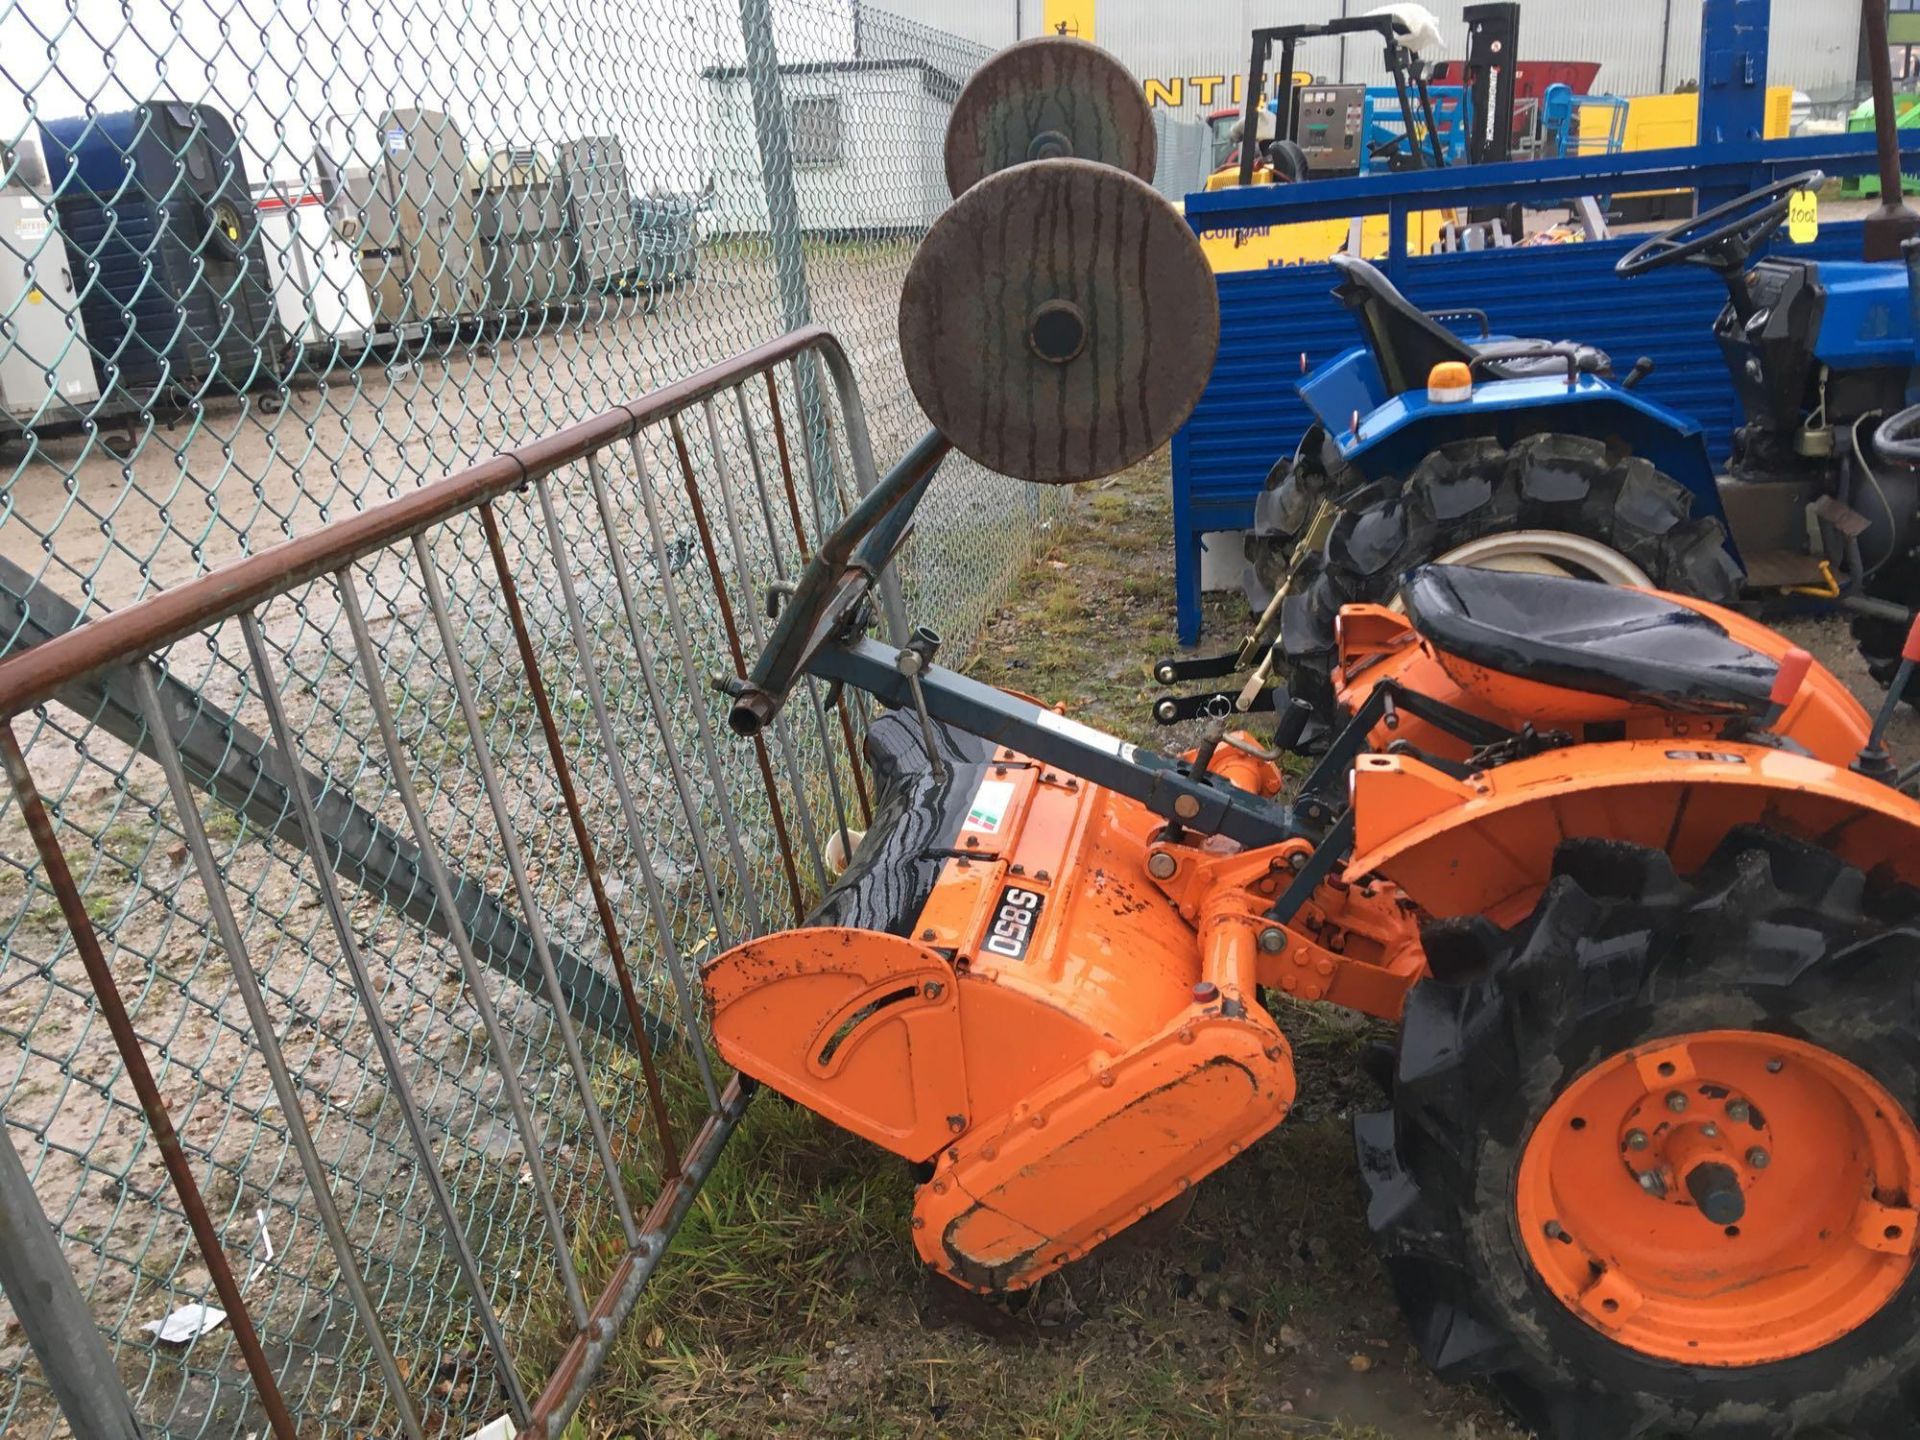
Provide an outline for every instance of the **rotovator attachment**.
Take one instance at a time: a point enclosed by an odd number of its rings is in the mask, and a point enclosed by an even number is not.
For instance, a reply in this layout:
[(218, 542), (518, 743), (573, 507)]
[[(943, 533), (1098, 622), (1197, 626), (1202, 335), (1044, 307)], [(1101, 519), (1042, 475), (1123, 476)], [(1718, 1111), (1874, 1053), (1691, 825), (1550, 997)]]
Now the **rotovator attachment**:
[[(1369, 1215), (1422, 1352), (1443, 1374), (1494, 1378), (1534, 1428), (1556, 1437), (1910, 1435), (1920, 1381), (1920, 1282), (1915, 1281), (1920, 1087), (1920, 806), (1896, 790), (1880, 727), (1835, 678), (1771, 630), (1700, 600), (1539, 575), (1430, 565), (1406, 576), (1397, 606), (1351, 605), (1339, 613), (1332, 676), (1338, 724), (1288, 797), (1277, 761), (1305, 718), (1283, 715), (1273, 750), (1219, 726), (1182, 758), (1149, 752), (935, 664), (939, 641), (873, 601), (925, 489), (952, 448), (1018, 479), (1065, 483), (1109, 473), (1151, 455), (1186, 417), (1206, 380), (1219, 331), (1212, 279), (1190, 231), (1150, 187), (1152, 132), (1137, 85), (1094, 46), (1053, 36), (1004, 51), (962, 90), (947, 141), (956, 199), (916, 254), (901, 301), (901, 356), (934, 427), (818, 547), (747, 681), (727, 683), (734, 731), (758, 735), (805, 676), (866, 693), (880, 704), (864, 746), (877, 786), (872, 824), (806, 926), (740, 944), (704, 969), (716, 1043), (734, 1067), (921, 1167), (912, 1228), (920, 1256), (953, 1282), (991, 1295), (1028, 1286), (1184, 1194), (1287, 1116), (1297, 1079), (1270, 997), (1330, 1003), (1403, 1024), (1392, 1109), (1357, 1125)], [(868, 636), (885, 609), (892, 641)]]

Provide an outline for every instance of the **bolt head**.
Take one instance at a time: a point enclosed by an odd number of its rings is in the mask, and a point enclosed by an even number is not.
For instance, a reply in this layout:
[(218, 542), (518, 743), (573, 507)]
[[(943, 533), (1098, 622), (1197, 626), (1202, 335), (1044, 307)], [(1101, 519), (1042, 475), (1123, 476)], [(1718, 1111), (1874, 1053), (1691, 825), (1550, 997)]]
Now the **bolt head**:
[(939, 998), (944, 993), (944, 987), (939, 981), (929, 981), (923, 987), (923, 996), (930, 1000)]
[(1664, 1194), (1665, 1187), (1657, 1171), (1649, 1171), (1639, 1175), (1639, 1182), (1642, 1188), (1651, 1194), (1660, 1195)]
[(1776, 1058), (1768, 1061), (1765, 1067), (1768, 1073), (1777, 1074), (1781, 1072), (1784, 1068), (1784, 1060)]
[(1148, 862), (1149, 873), (1153, 878), (1161, 880), (1170, 879), (1177, 871), (1178, 861), (1171, 853), (1164, 851), (1156, 851), (1150, 855)]
[(1720, 1133), (1717, 1125), (1711, 1122), (1708, 1122), (1702, 1126), (1702, 1133), (1706, 1138), (1711, 1139), (1718, 1138)]
[(1163, 701), (1156, 708), (1156, 718), (1163, 723), (1172, 723), (1176, 717), (1177, 710), (1174, 704), (1169, 701)]
[(1544, 1228), (1544, 1232), (1548, 1238), (1558, 1240), (1565, 1232), (1563, 1226), (1556, 1220), (1547, 1222)]
[(1626, 1138), (1626, 1143), (1629, 1149), (1638, 1151), (1646, 1149), (1649, 1143), (1649, 1138), (1644, 1131), (1636, 1129), (1629, 1132)]
[(1308, 857), (1307, 852), (1301, 851), (1292, 853), (1288, 858), (1288, 867), (1293, 871), (1297, 872), (1305, 868)]
[(1199, 799), (1191, 795), (1182, 795), (1176, 798), (1174, 805), (1174, 810), (1177, 817), (1184, 820), (1190, 820), (1197, 817), (1201, 808)]
[(1684, 1112), (1688, 1108), (1689, 1102), (1688, 1098), (1683, 1092), (1673, 1091), (1666, 1096), (1666, 1105), (1669, 1111), (1676, 1113)]
[(1216, 985), (1210, 981), (1202, 980), (1192, 987), (1192, 998), (1195, 1003), (1204, 1005), (1214, 1003), (1219, 997), (1219, 991)]
[(1746, 1161), (1750, 1168), (1757, 1169), (1765, 1169), (1770, 1163), (1770, 1153), (1763, 1148), (1759, 1147), (1752, 1147), (1746, 1154)]
[(1285, 950), (1287, 943), (1286, 933), (1280, 926), (1269, 926), (1262, 930), (1258, 938), (1258, 945), (1261, 952), (1267, 954), (1278, 954)]

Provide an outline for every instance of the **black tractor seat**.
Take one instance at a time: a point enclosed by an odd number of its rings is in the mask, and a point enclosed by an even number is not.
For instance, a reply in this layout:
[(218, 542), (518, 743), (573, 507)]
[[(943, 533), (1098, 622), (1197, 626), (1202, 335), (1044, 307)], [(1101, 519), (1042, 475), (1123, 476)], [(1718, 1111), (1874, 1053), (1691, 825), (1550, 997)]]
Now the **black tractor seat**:
[(1415, 631), (1442, 652), (1507, 675), (1594, 694), (1696, 712), (1754, 714), (1765, 711), (1778, 666), (1771, 657), (1734, 639), (1720, 623), (1701, 613), (1654, 594), (1579, 579), (1430, 564), (1408, 574), (1402, 596)]
[[(1391, 396), (1425, 388), (1433, 365), (1448, 361), (1472, 364), (1483, 348), (1463, 339), (1430, 315), (1416, 307), (1373, 264), (1353, 256), (1336, 255), (1331, 258), (1342, 277), (1333, 294), (1355, 314)], [(1498, 379), (1516, 379), (1567, 373), (1567, 360), (1558, 354), (1510, 357), (1482, 363), (1475, 375)], [(1581, 373), (1611, 375), (1611, 358), (1598, 348), (1578, 346), (1574, 364)], [(1499, 348), (1510, 348), (1516, 344), (1549, 343), (1505, 340)]]

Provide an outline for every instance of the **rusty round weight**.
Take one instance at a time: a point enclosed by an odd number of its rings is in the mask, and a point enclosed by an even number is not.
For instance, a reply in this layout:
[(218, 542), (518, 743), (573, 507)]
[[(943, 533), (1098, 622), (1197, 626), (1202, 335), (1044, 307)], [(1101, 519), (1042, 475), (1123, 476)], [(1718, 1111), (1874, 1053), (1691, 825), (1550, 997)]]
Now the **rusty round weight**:
[(913, 259), (902, 293), (899, 330), (903, 364), (915, 396), (933, 424), (961, 451), (992, 470), (1030, 481), (1066, 484), (1110, 475), (1152, 454), (1186, 419), (1208, 379), (1220, 333), (1214, 276), (1192, 233), (1177, 212), (1147, 184), (1121, 171), (1081, 159), (1032, 162), (988, 177), (955, 202), (932, 228)]
[(987, 176), (1035, 159), (1077, 158), (1117, 167), (1150, 182), (1156, 165), (1156, 136), (1140, 83), (1111, 55), (1094, 44), (1068, 36), (1048, 35), (1019, 42), (997, 53), (977, 70), (957, 97), (946, 133), (945, 166), (951, 195), (957, 197)]

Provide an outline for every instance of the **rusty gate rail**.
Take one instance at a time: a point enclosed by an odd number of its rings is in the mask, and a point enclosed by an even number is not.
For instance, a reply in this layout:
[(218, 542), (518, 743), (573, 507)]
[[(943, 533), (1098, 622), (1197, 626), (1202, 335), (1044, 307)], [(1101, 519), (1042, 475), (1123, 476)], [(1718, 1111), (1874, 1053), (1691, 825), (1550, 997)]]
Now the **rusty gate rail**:
[[(190, 1335), (176, 1406), (194, 1407), (192, 1378), (220, 1369), (199, 1350), (232, 1346), (252, 1383), (249, 1398), (210, 1402), (210, 1413), (290, 1439), (338, 1424), (359, 1434), (463, 1435), (503, 1412), (525, 1433), (556, 1437), (568, 1422), (743, 1111), (752, 1085), (714, 1073), (692, 970), (699, 957), (803, 912), (828, 879), (823, 840), (871, 818), (857, 762), (858, 716), (811, 690), (752, 750), (725, 746), (709, 712), (714, 669), (743, 674), (764, 634), (755, 585), (789, 580), (811, 548), (799, 488), (831, 503), (836, 476), (793, 472), (787, 412), (824, 366), (836, 405), (822, 453), (863, 494), (875, 480), (866, 419), (844, 350), (826, 329), (809, 326), (545, 438), (0, 659), (0, 755), (65, 935), (45, 966), (76, 956), (161, 1163), (226, 1336)], [(178, 922), (221, 952), (245, 1018), (223, 1061), (263, 1069), (294, 1168), (215, 1153), (198, 1104), (181, 1107), (149, 980), (118, 963), (121, 930)], [(78, 788), (72, 756), (20, 741), (16, 718), (50, 715), (84, 680), (129, 676), (142, 727), (112, 775), (181, 848), (180, 880), (110, 910), (97, 903), (98, 855), (72, 856), (61, 809)], [(242, 691), (223, 715), (232, 733), (250, 710), (277, 772), (278, 822), (216, 837), (208, 815), (245, 811), (183, 760), (168, 708), (183, 693), (171, 657), (230, 652)], [(484, 964), (449, 873), (460, 844), (510, 902), (534, 955), (519, 984)], [(403, 827), (413, 844), (410, 874), (360, 886), (319, 806), (342, 798)], [(352, 1331), (330, 1362), (374, 1375), (348, 1419), (307, 1411), (321, 1347), (302, 1338), (311, 1314), (347, 1311)], [(609, 976), (625, 1023), (618, 1040), (579, 1025), (553, 957), (564, 948)], [(394, 1299), (405, 1247), (388, 1212), (427, 1229), (457, 1305), (430, 1284), (428, 1315)], [(293, 681), (333, 686), (326, 712), (374, 734), (342, 772)], [(431, 1049), (466, 1026), (467, 1099), (416, 1084)], [(411, 946), (435, 953), (458, 998), (424, 994), (397, 961)], [(374, 1099), (342, 1120), (337, 1047), (364, 1066)], [(257, 1296), (276, 1224), (305, 1277)], [(463, 1391), (427, 1383), (447, 1368), (436, 1326), (466, 1345)], [(295, 1054), (288, 1036), (332, 1005), (335, 1041)], [(315, 632), (340, 665), (298, 669), (289, 659)], [(468, 1141), (484, 1122), (515, 1137), (497, 1156)], [(497, 1222), (524, 1189), (534, 1201), (520, 1233)], [(402, 630), (400, 592), (427, 610), (431, 625)], [(634, 740), (665, 755), (665, 776), (641, 773)], [(366, 602), (374, 593), (395, 622), (382, 636)], [(666, 1011), (678, 1015), (668, 1048), (655, 1052)], [(545, 1265), (531, 1265), (526, 1235), (543, 1240)], [(496, 1171), (518, 1154), (520, 1172), (504, 1188)], [(305, 909), (322, 917), (301, 934), (289, 917)], [(330, 592), (338, 623), (315, 621)]]

